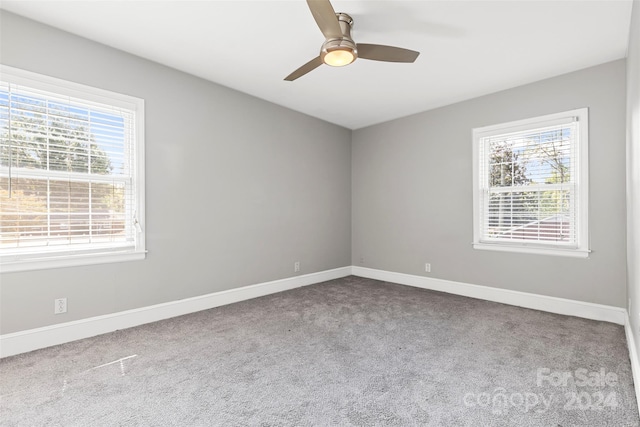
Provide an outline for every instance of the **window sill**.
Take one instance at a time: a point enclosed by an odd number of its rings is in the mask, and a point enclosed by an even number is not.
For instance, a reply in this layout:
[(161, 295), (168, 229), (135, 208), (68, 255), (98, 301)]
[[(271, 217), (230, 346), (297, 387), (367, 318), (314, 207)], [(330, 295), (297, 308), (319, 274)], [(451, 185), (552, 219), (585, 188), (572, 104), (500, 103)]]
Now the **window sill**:
[(65, 255), (61, 254), (54, 257), (45, 257), (34, 259), (27, 259), (12, 261), (0, 262), (0, 273), (8, 273), (26, 271), (61, 268), (91, 265), (141, 260), (146, 259), (146, 251), (138, 252), (119, 252), (85, 254)]
[(588, 258), (591, 251), (582, 249), (573, 249), (551, 248), (533, 247), (515, 246), (503, 244), (474, 243), (473, 245), (474, 249), (509, 252), (556, 256), (563, 256), (577, 258)]

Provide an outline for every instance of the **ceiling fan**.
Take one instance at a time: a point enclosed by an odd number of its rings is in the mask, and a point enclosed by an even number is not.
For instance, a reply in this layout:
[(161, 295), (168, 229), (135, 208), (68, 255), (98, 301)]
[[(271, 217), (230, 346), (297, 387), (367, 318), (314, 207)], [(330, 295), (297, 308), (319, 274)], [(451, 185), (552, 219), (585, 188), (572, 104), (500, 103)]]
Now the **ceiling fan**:
[(414, 62), (420, 53), (416, 51), (390, 46), (374, 44), (355, 44), (350, 34), (353, 23), (353, 19), (345, 13), (336, 13), (329, 0), (307, 0), (308, 5), (315, 20), (326, 39), (322, 45), (320, 55), (305, 64), (286, 77), (284, 81), (292, 81), (308, 73), (323, 64), (338, 67), (350, 64), (359, 58), (379, 61), (409, 63)]

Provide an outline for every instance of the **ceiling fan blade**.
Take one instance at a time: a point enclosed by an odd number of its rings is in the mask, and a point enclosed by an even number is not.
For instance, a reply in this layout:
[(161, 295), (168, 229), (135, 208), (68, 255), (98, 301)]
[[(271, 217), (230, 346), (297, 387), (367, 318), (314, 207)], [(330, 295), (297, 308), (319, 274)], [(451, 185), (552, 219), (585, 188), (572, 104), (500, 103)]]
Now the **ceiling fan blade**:
[(421, 52), (419, 52), (407, 49), (390, 46), (373, 44), (357, 44), (358, 58), (389, 62), (395, 62), (410, 63), (414, 62)]
[(343, 36), (338, 19), (334, 10), (329, 0), (307, 0), (308, 5), (317, 24), (326, 39), (335, 38), (339, 38)]
[(323, 62), (320, 56), (318, 56), (297, 69), (289, 75), (283, 80), (288, 81), (292, 81), (306, 74), (323, 64)]

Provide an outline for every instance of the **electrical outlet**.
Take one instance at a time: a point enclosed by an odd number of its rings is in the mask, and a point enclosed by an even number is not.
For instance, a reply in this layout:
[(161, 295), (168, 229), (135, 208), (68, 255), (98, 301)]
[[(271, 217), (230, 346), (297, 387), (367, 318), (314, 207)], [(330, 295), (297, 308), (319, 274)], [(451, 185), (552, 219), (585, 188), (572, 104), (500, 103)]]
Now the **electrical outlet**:
[(59, 314), (66, 313), (67, 311), (67, 299), (65, 298), (54, 299), (54, 314)]
[(430, 273), (431, 271), (431, 264), (429, 263), (425, 263), (425, 272)]
[(298, 261), (294, 263), (294, 272), (299, 272), (300, 270), (300, 262)]
[(365, 259), (362, 255), (362, 257), (360, 257), (360, 264), (364, 264), (365, 263)]

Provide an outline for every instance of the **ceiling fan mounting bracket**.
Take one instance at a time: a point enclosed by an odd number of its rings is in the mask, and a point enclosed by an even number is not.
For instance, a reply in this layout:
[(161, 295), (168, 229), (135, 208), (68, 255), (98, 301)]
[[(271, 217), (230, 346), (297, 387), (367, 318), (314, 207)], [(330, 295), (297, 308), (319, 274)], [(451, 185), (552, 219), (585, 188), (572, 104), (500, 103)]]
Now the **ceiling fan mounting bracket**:
[(347, 23), (350, 27), (353, 25), (353, 18), (347, 14), (345, 13), (336, 13), (336, 15), (338, 19), (339, 22), (343, 22)]
[(347, 38), (353, 42), (351, 38), (351, 30), (353, 26), (353, 19), (348, 14), (344, 13), (336, 13), (336, 17), (338, 18), (338, 23), (339, 23), (343, 38)]

